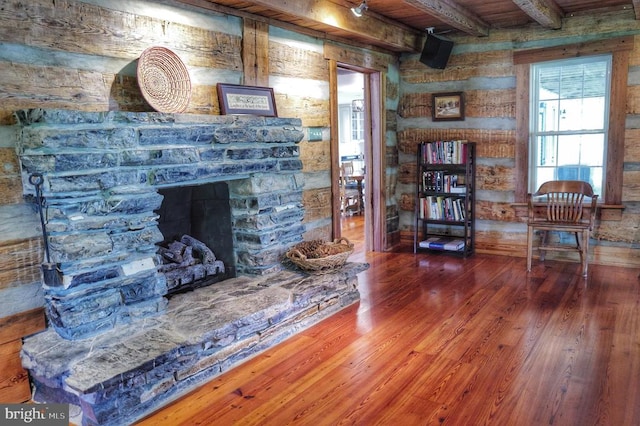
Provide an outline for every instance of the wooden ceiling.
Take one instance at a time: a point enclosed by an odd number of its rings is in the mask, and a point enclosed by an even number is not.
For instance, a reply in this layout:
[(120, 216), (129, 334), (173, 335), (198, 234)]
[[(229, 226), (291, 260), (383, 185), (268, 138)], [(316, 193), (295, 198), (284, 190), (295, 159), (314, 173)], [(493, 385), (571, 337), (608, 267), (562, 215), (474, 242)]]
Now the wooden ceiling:
[(640, 19), (640, 0), (367, 0), (368, 10), (358, 19), (350, 12), (351, 8), (360, 4), (361, 0), (178, 0), (179, 2), (216, 11), (257, 19), (265, 19), (273, 23), (292, 25), (305, 29), (313, 34), (336, 40), (345, 40), (394, 52), (420, 52), (427, 28), (432, 28), (436, 34), (459, 33), (480, 37), (487, 36), (492, 29), (515, 28), (532, 25), (550, 29), (558, 29), (562, 27), (564, 17), (586, 14), (596, 15), (610, 10), (629, 10), (634, 12), (636, 19)]

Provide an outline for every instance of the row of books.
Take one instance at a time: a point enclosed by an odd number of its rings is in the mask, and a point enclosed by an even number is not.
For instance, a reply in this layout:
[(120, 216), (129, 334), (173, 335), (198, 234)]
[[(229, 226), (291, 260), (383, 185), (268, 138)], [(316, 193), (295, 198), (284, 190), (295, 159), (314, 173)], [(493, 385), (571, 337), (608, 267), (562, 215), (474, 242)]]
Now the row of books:
[(423, 163), (430, 164), (466, 164), (467, 148), (466, 140), (453, 140), (451, 141), (443, 141), (425, 142), (421, 144), (421, 158)]
[(424, 191), (431, 191), (455, 193), (463, 193), (467, 190), (464, 184), (464, 176), (460, 176), (457, 174), (448, 174), (443, 171), (424, 171), (422, 177), (423, 183), (422, 187)]
[(427, 239), (418, 243), (418, 247), (425, 248), (436, 250), (460, 251), (464, 250), (465, 246), (465, 242), (461, 239), (455, 239), (444, 237), (431, 237)]
[(422, 219), (440, 220), (461, 221), (465, 220), (465, 200), (461, 198), (438, 196), (427, 196), (419, 198), (419, 218)]

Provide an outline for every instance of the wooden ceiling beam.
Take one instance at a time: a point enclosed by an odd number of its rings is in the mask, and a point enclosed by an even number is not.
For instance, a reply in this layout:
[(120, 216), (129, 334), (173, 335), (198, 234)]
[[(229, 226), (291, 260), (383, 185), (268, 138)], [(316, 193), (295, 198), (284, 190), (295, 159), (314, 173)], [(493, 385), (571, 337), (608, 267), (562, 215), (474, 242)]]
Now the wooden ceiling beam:
[(465, 33), (477, 36), (487, 36), (489, 33), (489, 25), (465, 8), (453, 2), (445, 0), (403, 0), (407, 3), (423, 11)]
[[(155, 0), (164, 2), (168, 4), (179, 3), (193, 8), (193, 10), (205, 10), (211, 12), (225, 14), (265, 23), (317, 38), (323, 38), (330, 41), (336, 42), (376, 51), (386, 54), (394, 54), (399, 51), (396, 49), (386, 48), (379, 43), (373, 43), (369, 44), (357, 41), (336, 35), (329, 34), (320, 30), (305, 27), (300, 24), (296, 24), (279, 20), (248, 12), (228, 6), (221, 5), (211, 0)], [(416, 48), (416, 52), (420, 51), (421, 47), (419, 43)]]
[(554, 0), (512, 0), (516, 5), (539, 24), (544, 27), (551, 29), (560, 29), (562, 26), (562, 11)]
[(367, 40), (374, 44), (386, 47), (390, 50), (400, 52), (416, 52), (422, 49), (423, 34), (418, 31), (391, 22), (387, 19), (368, 11), (358, 18), (353, 15), (349, 7), (326, 0), (247, 0), (246, 3), (262, 6), (283, 14), (294, 16), (302, 20), (311, 22), (318, 27), (330, 27), (337, 28)]

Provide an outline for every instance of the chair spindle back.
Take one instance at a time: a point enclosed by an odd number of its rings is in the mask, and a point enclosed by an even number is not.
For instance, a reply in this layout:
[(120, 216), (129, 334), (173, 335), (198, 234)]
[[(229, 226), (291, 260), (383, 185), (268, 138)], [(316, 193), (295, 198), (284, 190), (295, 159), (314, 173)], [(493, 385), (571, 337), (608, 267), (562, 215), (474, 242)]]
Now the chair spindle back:
[(555, 222), (578, 222), (582, 219), (584, 194), (571, 192), (549, 192), (546, 198), (547, 220)]

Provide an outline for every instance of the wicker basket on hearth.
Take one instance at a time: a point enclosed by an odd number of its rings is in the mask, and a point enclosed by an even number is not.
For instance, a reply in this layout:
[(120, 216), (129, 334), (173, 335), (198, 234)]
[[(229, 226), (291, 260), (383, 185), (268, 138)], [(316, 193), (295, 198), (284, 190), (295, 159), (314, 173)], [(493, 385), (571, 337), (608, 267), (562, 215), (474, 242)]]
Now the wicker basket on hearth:
[(348, 258), (353, 253), (353, 244), (344, 238), (334, 240), (334, 242), (326, 242), (319, 240), (304, 241), (295, 245), (286, 253), (286, 257), (293, 263), (303, 270), (316, 272), (323, 271), (329, 271), (343, 266)]

